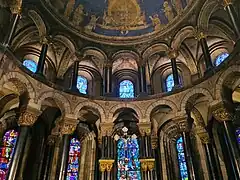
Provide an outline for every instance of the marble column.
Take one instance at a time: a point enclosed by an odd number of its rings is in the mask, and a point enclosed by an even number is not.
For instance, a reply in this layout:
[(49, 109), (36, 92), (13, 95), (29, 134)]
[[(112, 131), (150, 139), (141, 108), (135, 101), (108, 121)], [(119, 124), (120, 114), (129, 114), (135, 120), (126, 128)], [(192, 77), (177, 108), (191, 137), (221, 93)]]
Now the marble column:
[(37, 74), (42, 76), (44, 72), (44, 68), (47, 54), (48, 48), (48, 40), (45, 36), (41, 41), (42, 45), (40, 56), (38, 62), (36, 73)]
[(238, 39), (240, 38), (240, 33), (239, 20), (236, 10), (235, 12), (235, 8), (234, 8), (232, 0), (223, 0), (224, 4), (224, 8), (227, 12), (232, 23), (233, 27)]
[(146, 68), (145, 64), (140, 64), (138, 69), (139, 75), (139, 79), (140, 91), (140, 95), (145, 96), (147, 95), (147, 91), (146, 80)]
[(176, 89), (180, 87), (181, 86), (180, 82), (179, 73), (178, 75), (178, 70), (177, 66), (176, 59), (179, 55), (178, 51), (173, 49), (170, 49), (168, 52), (168, 56), (171, 61), (172, 73), (173, 73), (174, 85), (174, 89)]
[(17, 122), (19, 126), (20, 131), (18, 139), (17, 144), (12, 161), (10, 170), (8, 176), (8, 180), (15, 180), (18, 176), (18, 174), (16, 173), (20, 172), (21, 174), (20, 166), (20, 162), (23, 157), (23, 153), (25, 148), (28, 136), (28, 134), (32, 125), (36, 122), (37, 119), (40, 114), (40, 112), (39, 110), (28, 106), (28, 107), (21, 110), (19, 118)]
[(221, 106), (216, 106), (212, 112), (215, 119), (222, 122), (222, 124), (224, 131), (224, 135), (228, 151), (229, 151), (230, 159), (232, 166), (233, 171), (236, 179), (240, 179), (240, 160), (239, 153), (237, 145), (237, 143), (235, 135), (235, 130), (233, 126), (232, 117), (233, 117), (223, 105), (219, 105)]
[(206, 70), (205, 73), (207, 73), (212, 70), (213, 66), (212, 60), (211, 59), (211, 55), (208, 47), (206, 35), (202, 32), (197, 32), (196, 35), (196, 37), (199, 42), (202, 49), (204, 61), (205, 61)]
[(73, 67), (72, 77), (71, 82), (71, 90), (76, 92), (80, 92), (79, 91), (77, 88), (77, 82), (79, 67), (79, 61), (75, 61)]
[(104, 96), (111, 96), (112, 94), (112, 64), (113, 63), (109, 62), (105, 64), (104, 69), (104, 77), (103, 81), (104, 79), (103, 85), (104, 83)]

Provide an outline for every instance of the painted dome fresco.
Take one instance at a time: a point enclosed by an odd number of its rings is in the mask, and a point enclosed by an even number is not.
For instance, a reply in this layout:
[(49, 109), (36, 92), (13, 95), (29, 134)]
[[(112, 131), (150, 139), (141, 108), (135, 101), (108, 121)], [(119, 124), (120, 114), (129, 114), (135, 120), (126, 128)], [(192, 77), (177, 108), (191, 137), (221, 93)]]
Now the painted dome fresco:
[(136, 40), (140, 38), (150, 38), (157, 33), (161, 34), (171, 29), (169, 25), (176, 25), (179, 21), (179, 17), (183, 17), (197, 1), (187, 0), (42, 0), (44, 5), (49, 11), (51, 13), (66, 26), (75, 32), (86, 38), (92, 38), (90, 39), (103, 40), (116, 42), (119, 40), (123, 41)]

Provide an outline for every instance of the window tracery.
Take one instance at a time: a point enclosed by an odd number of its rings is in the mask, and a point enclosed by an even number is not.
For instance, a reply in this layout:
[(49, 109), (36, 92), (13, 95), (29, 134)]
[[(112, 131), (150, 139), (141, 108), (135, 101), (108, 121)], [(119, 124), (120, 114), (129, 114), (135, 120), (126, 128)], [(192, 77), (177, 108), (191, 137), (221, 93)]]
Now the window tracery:
[(217, 56), (217, 58), (215, 60), (215, 66), (219, 66), (224, 60), (225, 62), (225, 60), (229, 55), (229, 54), (225, 52), (226, 53), (223, 53)]
[(75, 138), (71, 138), (70, 142), (68, 158), (68, 162), (67, 171), (66, 180), (78, 180), (79, 174), (80, 158), (81, 151), (80, 146), (80, 142), (79, 140)]
[(166, 78), (165, 83), (167, 92), (173, 91), (172, 90), (174, 86), (174, 83), (173, 74), (169, 74)]
[(0, 179), (2, 180), (6, 180), (8, 172), (10, 168), (11, 161), (13, 157), (15, 148), (16, 146), (17, 140), (19, 133), (15, 130), (10, 130), (5, 133), (3, 138), (2, 143), (0, 150)]
[(36, 62), (32, 60), (27, 59), (23, 61), (23, 65), (32, 72), (35, 73), (37, 70), (37, 63)]
[(188, 180), (188, 172), (186, 160), (185, 156), (184, 147), (183, 139), (184, 138), (180, 137), (177, 139), (176, 146), (178, 158), (179, 170), (180, 170), (181, 180)]
[(78, 76), (77, 79), (77, 89), (78, 89), (80, 93), (85, 94), (87, 94), (88, 84), (88, 82), (86, 78), (82, 76)]
[(129, 80), (124, 80), (120, 82), (119, 89), (119, 97), (122, 98), (134, 98), (134, 84)]

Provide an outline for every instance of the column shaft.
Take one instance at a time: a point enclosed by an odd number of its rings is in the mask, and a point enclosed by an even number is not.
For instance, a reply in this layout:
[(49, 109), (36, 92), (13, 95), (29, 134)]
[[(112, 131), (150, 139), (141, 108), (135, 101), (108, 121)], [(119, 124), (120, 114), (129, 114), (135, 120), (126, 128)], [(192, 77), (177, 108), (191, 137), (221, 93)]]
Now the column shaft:
[(8, 175), (8, 180), (15, 180), (16, 178), (16, 176), (18, 168), (19, 163), (22, 156), (22, 152), (23, 153), (27, 138), (29, 129), (30, 128), (26, 126), (22, 126), (21, 128), (20, 126), (20, 132), (17, 142), (17, 144), (12, 161), (11, 167)]
[(178, 70), (177, 67), (176, 58), (172, 58), (171, 61), (172, 70), (174, 82), (174, 86), (177, 87), (181, 86), (180, 85), (179, 78)]
[(74, 63), (72, 75), (71, 88), (71, 90), (78, 92), (77, 85), (78, 72), (79, 68), (79, 61), (75, 61)]
[(147, 92), (146, 85), (146, 70), (144, 65), (142, 66), (140, 66), (139, 69), (139, 80), (140, 84), (139, 82), (140, 86), (140, 92), (142, 93), (146, 93)]
[(235, 32), (238, 38), (240, 38), (240, 33), (239, 22), (237, 14), (232, 3), (229, 3), (226, 7), (225, 5), (225, 10), (226, 10), (229, 16), (229, 18), (230, 18)]
[(202, 49), (205, 63), (206, 67), (206, 72), (212, 69), (213, 66), (210, 53), (207, 43), (206, 38), (204, 37), (202, 37), (199, 41)]
[(59, 179), (58, 177), (59, 180), (63, 180), (65, 179), (66, 169), (68, 154), (69, 137), (69, 136), (70, 135), (64, 135), (63, 138), (62, 151), (62, 155), (60, 165)]
[(42, 46), (41, 52), (38, 62), (37, 69), (36, 73), (40, 75), (43, 75), (44, 68), (47, 54), (48, 48), (48, 44), (44, 43)]
[(112, 91), (112, 66), (108, 64), (104, 67), (104, 80), (103, 78), (104, 83), (103, 81), (104, 87), (104, 95), (109, 96), (111, 95)]
[(3, 43), (5, 46), (9, 46), (11, 43), (13, 35), (16, 29), (16, 27), (20, 18), (20, 14), (13, 14), (13, 19), (10, 26), (11, 28), (8, 34), (7, 34), (5, 42)]

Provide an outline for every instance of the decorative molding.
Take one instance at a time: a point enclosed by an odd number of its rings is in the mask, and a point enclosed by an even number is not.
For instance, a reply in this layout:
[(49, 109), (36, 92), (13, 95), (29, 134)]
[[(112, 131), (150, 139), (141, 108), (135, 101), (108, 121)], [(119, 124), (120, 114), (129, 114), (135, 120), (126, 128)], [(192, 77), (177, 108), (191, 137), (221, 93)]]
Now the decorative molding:
[(99, 165), (99, 167), (101, 172), (108, 171), (106, 172), (110, 172), (111, 171), (115, 160), (109, 159), (100, 159), (99, 162), (100, 167)]
[(138, 125), (141, 136), (150, 136), (151, 134), (151, 122), (141, 122), (143, 123), (138, 123)]
[(147, 170), (152, 171), (154, 169), (155, 165), (155, 159), (141, 159), (139, 160), (141, 164), (141, 167), (142, 171), (149, 171)]

